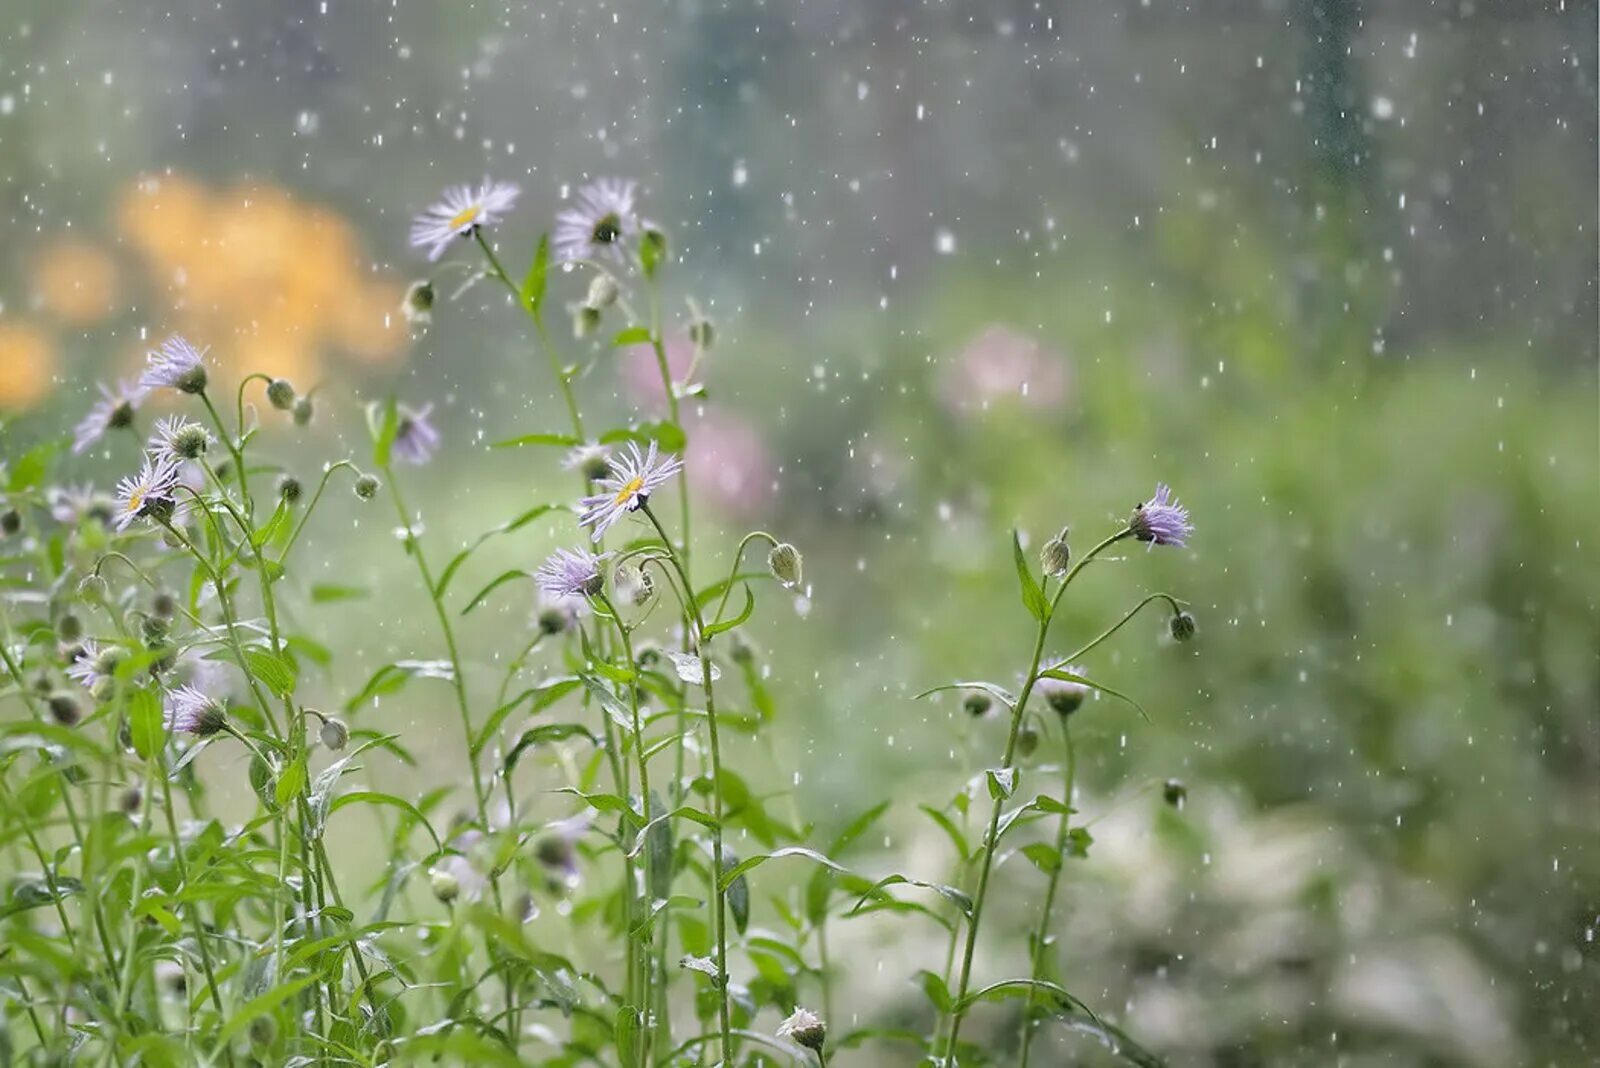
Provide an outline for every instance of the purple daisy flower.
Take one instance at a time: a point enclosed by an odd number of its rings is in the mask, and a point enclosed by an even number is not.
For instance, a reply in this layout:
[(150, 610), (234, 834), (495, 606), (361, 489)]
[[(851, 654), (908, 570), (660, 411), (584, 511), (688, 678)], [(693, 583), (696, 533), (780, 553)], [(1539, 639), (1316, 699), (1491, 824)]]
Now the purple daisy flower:
[(657, 443), (653, 441), (642, 455), (637, 444), (630, 441), (628, 455), (615, 457), (611, 460), (609, 476), (597, 481), (597, 486), (605, 492), (581, 499), (580, 525), (592, 527), (592, 540), (599, 541), (607, 529), (629, 513), (643, 507), (654, 492), (682, 470), (684, 464), (676, 456), (659, 457)]
[(433, 405), (429, 404), (418, 411), (399, 405), (397, 427), (392, 446), (393, 455), (406, 462), (416, 465), (423, 465), (430, 461), (439, 449), (442, 437), (429, 418)]
[(430, 262), (440, 258), (453, 238), (470, 236), (480, 227), (492, 224), (512, 208), (520, 194), (520, 187), (511, 183), (494, 181), (486, 177), (476, 191), (466, 184), (449, 187), (438, 200), (413, 219), (409, 238), (411, 246), (427, 248)]
[(165, 508), (169, 513), (176, 506), (175, 491), (181, 476), (181, 463), (176, 457), (147, 455), (138, 475), (124, 478), (117, 485), (114, 523), (118, 530), (124, 530), (137, 518), (151, 514), (155, 510)]
[(147, 390), (135, 382), (120, 381), (114, 390), (97, 383), (101, 396), (75, 428), (72, 452), (80, 454), (102, 439), (108, 430), (125, 428), (132, 425), (135, 412), (147, 394)]
[(145, 389), (172, 388), (185, 393), (196, 394), (203, 392), (209, 377), (203, 358), (205, 350), (198, 349), (180, 335), (172, 335), (158, 348), (147, 353), (147, 366), (139, 381), (139, 386)]
[(163, 721), (168, 731), (194, 734), (200, 737), (207, 737), (220, 731), (226, 723), (226, 714), (221, 704), (200, 690), (190, 685), (185, 685), (167, 693), (163, 711)]
[(99, 696), (113, 680), (118, 666), (124, 658), (124, 651), (118, 646), (99, 647), (92, 639), (81, 643), (77, 657), (65, 669), (66, 675), (79, 683), (93, 694)]
[(558, 213), (552, 242), (558, 258), (565, 260), (596, 260), (606, 256), (619, 263), (624, 259), (624, 246), (641, 228), (635, 212), (635, 181), (603, 177), (576, 190), (573, 206)]
[(557, 549), (536, 571), (535, 578), (542, 593), (548, 598), (555, 600), (584, 596), (595, 596), (604, 588), (599, 566), (605, 557), (582, 550)]
[(193, 460), (207, 451), (211, 443), (210, 434), (203, 425), (178, 415), (161, 418), (156, 423), (149, 447), (153, 455), (176, 460)]
[(1172, 497), (1170, 488), (1164, 483), (1158, 483), (1153, 498), (1135, 507), (1128, 526), (1138, 540), (1154, 545), (1183, 547), (1193, 530), (1187, 510)]

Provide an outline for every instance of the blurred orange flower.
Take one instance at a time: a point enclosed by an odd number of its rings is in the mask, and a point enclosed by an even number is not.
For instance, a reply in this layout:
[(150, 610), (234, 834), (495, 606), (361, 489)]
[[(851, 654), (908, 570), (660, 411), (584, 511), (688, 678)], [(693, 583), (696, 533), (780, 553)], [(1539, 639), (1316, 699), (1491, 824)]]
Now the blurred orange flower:
[(118, 288), (117, 268), (113, 258), (100, 248), (88, 242), (70, 239), (57, 242), (44, 249), (31, 276), (35, 295), (41, 306), (68, 324), (79, 326), (90, 325), (106, 317), (113, 310)]
[(56, 363), (56, 350), (49, 336), (35, 325), (0, 319), (0, 410), (19, 410), (29, 408), (45, 397), (53, 388)]

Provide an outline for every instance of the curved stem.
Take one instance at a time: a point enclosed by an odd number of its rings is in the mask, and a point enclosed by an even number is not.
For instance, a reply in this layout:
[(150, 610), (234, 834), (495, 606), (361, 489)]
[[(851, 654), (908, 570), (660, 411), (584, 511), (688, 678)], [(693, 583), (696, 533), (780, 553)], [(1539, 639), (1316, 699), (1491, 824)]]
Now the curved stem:
[(1164, 600), (1169, 604), (1176, 616), (1182, 609), (1178, 602), (1166, 593), (1155, 593), (1144, 598), (1117, 622), (1091, 641), (1065, 657), (1057, 663), (1056, 667), (1064, 667), (1073, 663), (1116, 633), (1147, 605), (1155, 601)]
[[(1047, 890), (1033, 944), (1030, 979), (1036, 981), (1041, 978), (1054, 903), (1058, 888), (1070, 834), (1076, 769), (1076, 751), (1071, 735), (1069, 718), (1063, 717), (1062, 722), (1065, 757), (1063, 792), (1063, 810), (1060, 816), (1054, 851), (1056, 862), (1049, 876)], [(1021, 1042), (1020, 1068), (1028, 1068), (1032, 1041), (1036, 1028), (1032, 1015), (1035, 999), (1035, 992), (1030, 988), (1023, 1015)]]

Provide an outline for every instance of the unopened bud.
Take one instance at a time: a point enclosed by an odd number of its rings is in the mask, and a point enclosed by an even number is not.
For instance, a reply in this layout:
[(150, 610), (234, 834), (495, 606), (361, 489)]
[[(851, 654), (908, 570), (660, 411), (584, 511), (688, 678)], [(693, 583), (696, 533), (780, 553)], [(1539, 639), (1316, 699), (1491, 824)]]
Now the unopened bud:
[(303, 492), (303, 487), (299, 479), (289, 474), (280, 477), (277, 486), (279, 496), (286, 504), (293, 505), (299, 501)]
[(329, 717), (323, 721), (319, 734), (322, 744), (327, 748), (334, 751), (342, 750), (348, 742), (349, 736), (349, 729), (343, 721), (335, 717)]
[(435, 299), (435, 289), (429, 280), (420, 280), (412, 283), (408, 288), (403, 299), (401, 309), (406, 320), (413, 325), (425, 325), (431, 322), (431, 312)]
[(1067, 542), (1068, 530), (1064, 527), (1060, 534), (1046, 542), (1041, 552), (1041, 563), (1044, 574), (1053, 577), (1059, 577), (1065, 574), (1070, 562), (1070, 550)]
[(453, 901), (460, 894), (460, 883), (456, 876), (444, 869), (435, 869), (430, 874), (430, 884), (432, 892), (439, 901), (446, 903)]
[(779, 543), (771, 549), (768, 556), (768, 565), (772, 574), (785, 588), (794, 589), (800, 584), (802, 577), (802, 558), (800, 552), (790, 543)]
[(376, 496), (381, 486), (380, 480), (375, 476), (368, 474), (362, 474), (355, 480), (353, 488), (356, 496), (363, 501), (370, 500)]
[(613, 276), (603, 271), (592, 278), (589, 285), (585, 302), (587, 307), (597, 310), (602, 310), (614, 304), (619, 297), (619, 287)]
[(292, 410), (292, 419), (295, 425), (302, 427), (309, 425), (314, 415), (314, 408), (310, 396), (300, 396), (295, 400)]
[(601, 310), (585, 304), (572, 307), (573, 333), (575, 338), (581, 340), (590, 336), (600, 325), (602, 318)]
[(701, 350), (709, 350), (713, 345), (715, 333), (714, 323), (707, 319), (698, 319), (690, 323), (688, 333), (691, 341)]
[(1166, 804), (1174, 808), (1182, 808), (1187, 796), (1187, 788), (1180, 780), (1170, 779), (1163, 784), (1163, 796)]
[(51, 716), (62, 727), (73, 727), (81, 720), (82, 709), (76, 696), (66, 691), (59, 691), (50, 695), (48, 705)]
[(1191, 639), (1196, 633), (1196, 623), (1193, 616), (1185, 611), (1178, 613), (1171, 617), (1170, 624), (1171, 637), (1180, 642), (1185, 642)]
[(1040, 737), (1036, 729), (1030, 726), (1021, 728), (1017, 737), (1017, 750), (1020, 756), (1025, 758), (1031, 756), (1038, 746)]
[(14, 535), (22, 528), (22, 517), (16, 509), (8, 509), (0, 514), (0, 532), (7, 536)]
[(78, 641), (83, 636), (83, 627), (80, 618), (72, 613), (63, 613), (56, 621), (56, 635), (61, 641), (70, 643)]
[(295, 388), (291, 382), (283, 378), (273, 378), (266, 387), (266, 396), (272, 407), (280, 411), (288, 411), (294, 406), (297, 395)]
[(992, 699), (986, 693), (976, 692), (970, 694), (964, 699), (963, 708), (972, 718), (978, 718), (987, 714), (992, 706)]

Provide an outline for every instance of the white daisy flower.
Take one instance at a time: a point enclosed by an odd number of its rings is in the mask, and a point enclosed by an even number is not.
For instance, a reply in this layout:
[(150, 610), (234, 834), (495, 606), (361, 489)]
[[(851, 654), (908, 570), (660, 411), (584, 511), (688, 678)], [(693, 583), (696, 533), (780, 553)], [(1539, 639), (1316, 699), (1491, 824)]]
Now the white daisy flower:
[(491, 225), (512, 208), (520, 193), (520, 188), (512, 183), (494, 181), (486, 177), (477, 191), (465, 184), (448, 188), (437, 201), (413, 219), (410, 234), (410, 244), (414, 247), (426, 247), (430, 260), (439, 260), (452, 238), (469, 236), (482, 226)]
[(205, 350), (199, 349), (181, 336), (173, 335), (158, 348), (147, 353), (147, 366), (139, 381), (139, 386), (146, 389), (173, 388), (185, 393), (196, 394), (203, 392), (207, 386), (208, 374), (203, 358)]
[(558, 213), (552, 243), (558, 258), (564, 260), (597, 259), (608, 257), (617, 262), (623, 262), (625, 244), (639, 232), (641, 225), (635, 210), (635, 181), (622, 179), (603, 178), (577, 189), (573, 206)]
[(97, 383), (101, 396), (75, 428), (72, 452), (80, 454), (102, 439), (108, 430), (125, 428), (132, 425), (135, 412), (148, 391), (135, 382), (120, 381), (114, 390)]
[(654, 492), (683, 469), (682, 461), (675, 456), (659, 457), (657, 443), (651, 441), (647, 452), (641, 454), (637, 444), (630, 441), (628, 455), (612, 458), (609, 476), (597, 481), (597, 487), (604, 492), (581, 499), (580, 525), (592, 527), (592, 539), (599, 541), (607, 529), (628, 513), (643, 507)]
[(171, 510), (176, 504), (174, 491), (179, 482), (181, 471), (180, 461), (172, 456), (147, 456), (138, 475), (124, 478), (117, 485), (115, 511), (115, 526), (119, 531), (127, 528), (135, 519), (149, 514), (156, 509)]

